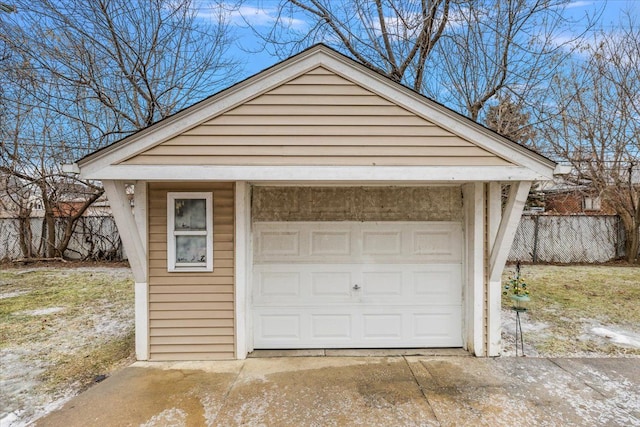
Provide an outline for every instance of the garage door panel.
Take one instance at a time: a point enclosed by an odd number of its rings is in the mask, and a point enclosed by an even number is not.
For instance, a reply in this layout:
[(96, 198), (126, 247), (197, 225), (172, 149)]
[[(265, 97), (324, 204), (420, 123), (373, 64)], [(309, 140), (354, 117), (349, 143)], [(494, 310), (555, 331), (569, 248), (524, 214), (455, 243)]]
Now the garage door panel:
[(403, 328), (402, 315), (400, 314), (374, 313), (367, 313), (362, 316), (363, 327), (362, 334), (362, 338), (364, 341), (371, 340), (377, 340), (381, 339), (390, 340), (396, 340), (401, 341)]
[(447, 311), (445, 310), (434, 310), (429, 312), (417, 313), (412, 314), (412, 335), (417, 339), (423, 338), (432, 340), (445, 339), (451, 334), (457, 333), (459, 340), (457, 346), (462, 345), (461, 336), (461, 322), (460, 309)]
[[(254, 306), (271, 306), (275, 305), (285, 307), (293, 305), (303, 306), (341, 302), (347, 302), (351, 300), (354, 292), (352, 283), (356, 282), (352, 264), (331, 265), (317, 264), (265, 264), (254, 266), (254, 287), (252, 301)], [(283, 280), (279, 284), (278, 280)]]
[(310, 236), (310, 241), (309, 256), (313, 258), (322, 257), (329, 255), (338, 256), (342, 257), (351, 255), (352, 250), (351, 245), (351, 234), (349, 230), (345, 230), (343, 231), (311, 231)]
[(377, 231), (371, 230), (364, 230), (361, 232), (362, 250), (362, 255), (382, 255), (389, 256), (394, 255), (398, 256), (402, 255), (402, 230), (398, 229), (398, 230)]
[(413, 230), (411, 238), (412, 247), (411, 248), (411, 255), (415, 257), (425, 257), (430, 260), (457, 262), (461, 262), (462, 248), (461, 241), (458, 237), (462, 230), (457, 227), (439, 227), (435, 229), (425, 230)]
[(280, 230), (276, 230), (270, 231), (261, 231), (259, 235), (259, 242), (258, 251), (264, 258), (292, 257), (296, 257), (300, 256), (300, 234), (298, 231)]
[(254, 224), (254, 264), (283, 262), (288, 263), (347, 263), (358, 262), (381, 263), (448, 262), (459, 263), (462, 259), (461, 224), (456, 222), (401, 222), (262, 222)]
[(431, 265), (428, 269), (423, 266), (418, 269), (413, 271), (411, 283), (413, 284), (412, 295), (417, 300), (427, 300), (429, 304), (437, 305), (438, 304), (448, 305), (461, 303), (462, 290), (461, 265)]
[(339, 302), (356, 302), (392, 305), (405, 305), (409, 302), (431, 305), (452, 304), (459, 304), (461, 299), (461, 264), (391, 264), (387, 265), (369, 264), (299, 264), (295, 265), (275, 264), (265, 264), (254, 266), (254, 280), (256, 284), (254, 288), (253, 303), (257, 306), (267, 304), (306, 306)]
[(352, 314), (310, 314), (311, 324), (311, 340), (322, 339), (334, 339), (348, 341), (353, 339), (352, 332), (353, 327), (352, 322)]
[(461, 347), (462, 228), (459, 222), (258, 222), (253, 224), (254, 254), (252, 305), (254, 330), (254, 348), (358, 348), (393, 347)]
[(264, 271), (259, 273), (258, 284), (259, 282), (258, 291), (259, 297), (264, 299), (284, 297), (295, 298), (299, 298), (301, 291), (300, 286), (301, 284), (300, 273), (295, 271), (275, 272)]
[(404, 275), (402, 271), (362, 271), (362, 285), (360, 285), (363, 296), (368, 297), (379, 297), (383, 298), (392, 297), (402, 297), (404, 292), (403, 291)]
[(302, 312), (289, 308), (259, 308), (254, 315), (254, 348), (358, 348), (393, 347), (458, 347), (462, 345), (460, 314), (460, 306), (407, 306), (400, 312), (389, 313), (389, 308), (383, 305), (375, 307), (361, 308), (348, 305), (325, 307), (306, 307)]
[(351, 271), (315, 271), (310, 273), (311, 276), (309, 296), (316, 301), (319, 299), (328, 298), (348, 298), (351, 296), (352, 284), (353, 280)]
[(296, 343), (301, 342), (302, 315), (298, 313), (283, 314), (281, 313), (264, 313), (257, 316), (256, 321), (258, 336), (264, 342), (271, 342)]

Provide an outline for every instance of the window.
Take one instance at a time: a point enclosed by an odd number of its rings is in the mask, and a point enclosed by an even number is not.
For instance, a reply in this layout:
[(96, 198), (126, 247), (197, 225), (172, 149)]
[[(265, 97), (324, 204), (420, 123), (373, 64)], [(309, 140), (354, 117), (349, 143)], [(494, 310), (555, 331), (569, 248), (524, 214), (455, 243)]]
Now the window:
[(601, 209), (601, 201), (600, 197), (597, 196), (593, 197), (585, 196), (583, 200), (583, 210), (588, 211), (596, 211)]
[(213, 218), (212, 193), (200, 192), (169, 192), (167, 200), (167, 224), (168, 228), (167, 245), (168, 271), (213, 271)]

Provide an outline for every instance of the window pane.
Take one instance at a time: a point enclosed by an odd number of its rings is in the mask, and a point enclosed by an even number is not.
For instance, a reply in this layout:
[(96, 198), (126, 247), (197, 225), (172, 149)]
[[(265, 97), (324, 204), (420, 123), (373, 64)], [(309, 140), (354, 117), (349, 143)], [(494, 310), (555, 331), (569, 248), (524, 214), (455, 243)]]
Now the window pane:
[(206, 256), (207, 252), (206, 247), (206, 236), (176, 236), (176, 263), (204, 263), (207, 261)]
[(175, 230), (206, 230), (206, 199), (175, 199)]

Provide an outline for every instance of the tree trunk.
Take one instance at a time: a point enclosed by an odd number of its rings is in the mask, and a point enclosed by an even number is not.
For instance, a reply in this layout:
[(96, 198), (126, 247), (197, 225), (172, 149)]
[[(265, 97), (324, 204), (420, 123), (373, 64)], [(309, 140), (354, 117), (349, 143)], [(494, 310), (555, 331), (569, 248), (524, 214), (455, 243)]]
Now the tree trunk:
[(58, 256), (63, 257), (71, 238), (72, 237), (76, 227), (78, 219), (81, 218), (84, 213), (89, 207), (95, 201), (104, 193), (104, 189), (100, 189), (92, 194), (90, 198), (86, 200), (80, 209), (73, 215), (65, 219), (64, 233), (59, 245), (58, 244), (57, 250), (59, 254)]
[(18, 219), (19, 239), (19, 243), (23, 258), (33, 258), (32, 234), (30, 215), (30, 211), (25, 211), (21, 209)]
[(626, 258), (627, 262), (632, 263), (636, 263), (640, 262), (639, 254), (640, 248), (640, 224), (636, 223), (631, 229), (625, 230), (627, 234), (626, 239), (625, 245), (626, 253)]
[(45, 257), (50, 258), (56, 257), (56, 247), (55, 243), (56, 239), (56, 233), (55, 218), (52, 213), (45, 213), (45, 220), (47, 224), (47, 235), (45, 249)]
[(621, 220), (625, 235), (625, 260), (630, 263), (638, 262), (638, 252), (640, 248), (640, 236), (639, 238), (640, 222), (634, 216), (630, 215), (628, 211), (619, 211), (618, 214)]

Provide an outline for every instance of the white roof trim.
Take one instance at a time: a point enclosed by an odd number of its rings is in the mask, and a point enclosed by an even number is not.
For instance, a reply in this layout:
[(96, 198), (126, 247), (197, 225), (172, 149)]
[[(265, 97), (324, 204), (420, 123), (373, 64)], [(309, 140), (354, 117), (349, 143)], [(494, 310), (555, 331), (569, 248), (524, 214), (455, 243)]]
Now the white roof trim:
[[(472, 142), (494, 154), (529, 170), (540, 179), (552, 179), (555, 163), (524, 148), (434, 102), (378, 74), (323, 45), (318, 45), (291, 58), (207, 99), (110, 146), (91, 154), (78, 162), (83, 177), (101, 179), (120, 174), (109, 170), (116, 164), (200, 124), (318, 66), (322, 66), (376, 93), (424, 118)], [(140, 166), (135, 166), (128, 178), (134, 179), (149, 179), (139, 175)], [(161, 166), (167, 172), (165, 178), (170, 179), (172, 166)], [(499, 180), (509, 180), (508, 175)], [(497, 171), (503, 169), (491, 167)], [(195, 168), (190, 165), (188, 170)]]
[(188, 181), (277, 181), (369, 182), (373, 181), (396, 182), (414, 182), (437, 181), (441, 182), (462, 181), (500, 181), (545, 180), (546, 176), (524, 167), (516, 166), (314, 166), (295, 166), (233, 166), (189, 165), (188, 169), (182, 165), (116, 165), (90, 172), (84, 167), (81, 175), (83, 179), (111, 180)]

